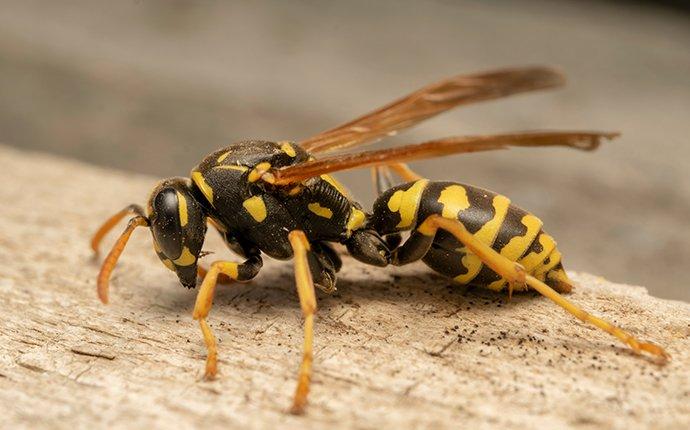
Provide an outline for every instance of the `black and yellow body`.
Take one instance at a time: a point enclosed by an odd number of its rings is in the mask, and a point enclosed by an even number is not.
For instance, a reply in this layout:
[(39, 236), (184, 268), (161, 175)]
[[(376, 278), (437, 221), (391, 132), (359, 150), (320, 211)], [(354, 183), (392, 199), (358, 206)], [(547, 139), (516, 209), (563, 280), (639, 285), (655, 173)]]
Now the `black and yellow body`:
[(388, 264), (388, 249), (375, 232), (365, 229), (366, 217), (359, 204), (350, 199), (341, 184), (328, 175), (322, 175), (290, 187), (275, 186), (260, 180), (261, 173), (273, 168), (286, 166), (306, 161), (311, 157), (297, 145), (289, 142), (242, 141), (212, 153), (191, 171), (191, 180), (176, 178), (163, 181), (155, 188), (149, 200), (148, 215), (157, 253), (166, 266), (176, 272), (185, 287), (195, 287), (197, 264), (206, 231), (207, 217), (218, 228), (231, 250), (245, 258), (260, 259), (261, 253), (277, 259), (293, 258), (293, 250), (288, 238), (289, 231), (302, 230), (311, 244), (310, 265), (315, 283), (325, 291), (333, 291), (335, 287), (335, 274), (341, 267), (340, 258), (327, 242), (343, 243), (360, 260), (380, 266)]
[(422, 179), (395, 186), (384, 192), (376, 201), (368, 225), (383, 236), (410, 230), (410, 237), (402, 246), (392, 250), (392, 264), (403, 265), (420, 259), (431, 268), (461, 284), (485, 287), (498, 292), (507, 286), (507, 281), (491, 269), (448, 232), (441, 230), (432, 235), (427, 235), (420, 227), (424, 221), (432, 215), (438, 215), (448, 219), (457, 220), (476, 238), (510, 260), (523, 266), (525, 271), (560, 292), (569, 292), (571, 287), (562, 265), (560, 253), (553, 238), (542, 230), (542, 223), (539, 218), (512, 204), (509, 198), (484, 189), (464, 184)]
[[(196, 286), (197, 261), (203, 244), (207, 216), (218, 227), (229, 247), (242, 257), (258, 259), (262, 253), (278, 259), (292, 259), (293, 251), (288, 238), (289, 231), (302, 230), (312, 245), (312, 270), (316, 283), (327, 292), (335, 288), (335, 274), (341, 264), (340, 259), (327, 242), (342, 242), (356, 258), (377, 266), (406, 264), (421, 259), (432, 269), (460, 283), (485, 287), (498, 291), (507, 286), (507, 281), (487, 266), (448, 232), (438, 230), (433, 237), (424, 235), (418, 228), (425, 219), (434, 214), (459, 221), (478, 239), (509, 259), (524, 266), (526, 271), (562, 293), (570, 290), (555, 241), (542, 230), (542, 222), (535, 216), (512, 204), (507, 197), (473, 186), (451, 182), (439, 182), (423, 179), (395, 186), (384, 192), (377, 200), (372, 214), (365, 214), (332, 177), (323, 175), (291, 187), (278, 187), (259, 180), (260, 172), (306, 161), (310, 156), (298, 146), (288, 142), (244, 141), (224, 148), (206, 157), (191, 173), (191, 180), (176, 178), (163, 181), (155, 188), (150, 198), (148, 213), (157, 253), (165, 265), (175, 271), (183, 285), (191, 288)], [(381, 238), (402, 231), (411, 231), (411, 237), (401, 246), (390, 250)]]
[(225, 230), (253, 244), (264, 253), (274, 258), (285, 259), (292, 257), (292, 251), (287, 238), (288, 232), (298, 228), (304, 231), (310, 241), (338, 241), (349, 236), (347, 226), (354, 207), (335, 182), (319, 176), (295, 187), (276, 187), (261, 181), (259, 172), (278, 167), (282, 167), (306, 161), (309, 155), (298, 146), (287, 142), (277, 143), (262, 141), (244, 141), (224, 148), (206, 157), (191, 173), (192, 180), (210, 217)]
[[(296, 282), (305, 324), (304, 354), (291, 412), (302, 413), (306, 402), (311, 371), (313, 324), (316, 307), (314, 285), (326, 292), (333, 292), (342, 261), (330, 243), (342, 243), (354, 258), (371, 265), (403, 265), (421, 260), (429, 267), (461, 284), (485, 287), (495, 291), (535, 289), (581, 319), (596, 325), (622, 340), (634, 349), (665, 357), (665, 352), (654, 344), (640, 342), (622, 330), (577, 308), (557, 293), (570, 292), (572, 286), (562, 266), (561, 256), (552, 237), (545, 233), (539, 218), (512, 204), (507, 197), (471, 185), (418, 179), (381, 190), (371, 213), (365, 213), (336, 180), (324, 174), (288, 185), (276, 185), (270, 172), (274, 169), (307, 162), (313, 158), (305, 150), (290, 142), (242, 141), (210, 154), (191, 171), (191, 178), (172, 178), (159, 182), (151, 194), (146, 212), (136, 205), (130, 205), (106, 222), (93, 239), (95, 250), (104, 233), (128, 212), (136, 214), (104, 262), (99, 277), (99, 297), (107, 303), (108, 278), (133, 229), (138, 226), (148, 226), (152, 232), (155, 251), (165, 266), (176, 273), (182, 286), (196, 288), (198, 275), (203, 277), (193, 315), (199, 322), (208, 351), (205, 376), (212, 379), (217, 373), (217, 345), (207, 320), (216, 286), (222, 276), (237, 281), (247, 281), (256, 276), (263, 265), (262, 254), (277, 259), (294, 259)], [(216, 227), (231, 250), (243, 258), (243, 262), (215, 261), (208, 271), (198, 266), (208, 223)], [(409, 232), (409, 236), (403, 243), (401, 232)]]
[[(513, 205), (507, 197), (476, 187), (453, 182), (432, 181), (419, 177), (402, 163), (428, 157), (520, 147), (561, 146), (589, 151), (618, 134), (597, 132), (527, 132), (478, 136), (454, 136), (396, 148), (334, 155), (316, 160), (311, 154), (339, 150), (369, 143), (408, 127), (455, 106), (560, 85), (564, 79), (559, 72), (543, 67), (529, 67), (455, 76), (423, 88), (363, 116), (298, 143), (251, 140), (238, 142), (208, 155), (191, 171), (190, 178), (169, 178), (156, 184), (145, 209), (133, 203), (106, 220), (93, 237), (90, 245), (97, 254), (102, 238), (126, 215), (134, 215), (102, 263), (97, 282), (97, 292), (103, 304), (108, 302), (110, 276), (134, 229), (147, 226), (152, 233), (155, 252), (166, 267), (174, 272), (183, 286), (194, 289), (201, 276), (193, 316), (199, 323), (207, 350), (205, 377), (212, 378), (217, 374), (217, 342), (207, 321), (217, 284), (226, 281), (248, 281), (257, 275), (263, 264), (263, 256), (293, 260), (296, 287), (304, 320), (303, 354), (291, 411), (302, 414), (307, 400), (313, 356), (313, 329), (316, 306), (315, 285), (328, 293), (335, 290), (336, 276), (343, 262), (330, 244), (341, 243), (355, 259), (374, 266), (402, 265), (421, 260), (432, 269), (460, 283), (507, 291), (534, 289), (581, 320), (590, 323), (615, 336), (637, 352), (646, 352), (665, 359), (669, 356), (657, 345), (639, 340), (619, 328), (582, 310), (559, 294), (572, 290), (554, 240), (543, 231), (540, 219)], [(371, 213), (367, 213), (329, 173), (359, 167), (375, 167), (379, 194)], [(241, 257), (241, 261), (216, 260), (206, 269), (199, 265), (208, 224), (218, 230), (231, 250)], [(394, 171), (407, 182), (394, 186), (387, 169)], [(401, 232), (410, 232), (403, 243)]]

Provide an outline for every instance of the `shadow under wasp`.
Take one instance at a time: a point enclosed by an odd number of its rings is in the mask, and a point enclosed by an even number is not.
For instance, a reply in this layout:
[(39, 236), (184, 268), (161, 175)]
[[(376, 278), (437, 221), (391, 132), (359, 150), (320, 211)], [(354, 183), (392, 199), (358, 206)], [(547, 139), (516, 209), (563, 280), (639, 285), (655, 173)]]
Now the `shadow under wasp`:
[[(494, 291), (534, 289), (581, 320), (590, 323), (618, 338), (636, 352), (646, 352), (667, 360), (666, 351), (654, 344), (640, 341), (627, 332), (583, 310), (560, 295), (573, 289), (553, 238), (542, 229), (542, 222), (535, 216), (511, 203), (507, 197), (468, 184), (424, 179), (409, 168), (404, 162), (443, 155), (521, 147), (561, 146), (593, 151), (603, 138), (613, 139), (618, 133), (582, 131), (524, 132), (492, 135), (449, 137), (395, 148), (339, 154), (316, 159), (314, 155), (368, 144), (459, 105), (505, 97), (513, 94), (559, 86), (565, 82), (561, 72), (545, 67), (525, 67), (457, 76), (429, 85), (363, 116), (301, 142), (240, 141), (208, 155), (191, 172), (190, 178), (174, 177), (160, 181), (151, 192), (146, 209), (132, 204), (108, 219), (92, 238), (92, 247), (96, 253), (105, 234), (127, 215), (134, 215), (103, 262), (96, 284), (101, 302), (108, 303), (109, 278), (132, 232), (141, 225), (150, 228), (156, 253), (166, 267), (176, 273), (183, 287), (196, 288), (198, 276), (203, 278), (192, 315), (199, 323), (208, 352), (204, 376), (214, 378), (217, 372), (217, 344), (207, 321), (217, 282), (247, 281), (256, 276), (262, 266), (262, 254), (277, 259), (294, 259), (295, 282), (304, 319), (304, 345), (297, 386), (290, 412), (299, 414), (305, 411), (312, 369), (313, 326), (316, 309), (315, 285), (327, 293), (333, 292), (342, 261), (330, 243), (342, 243), (353, 258), (373, 266), (402, 265), (420, 260), (436, 271), (461, 284), (486, 287)], [(365, 211), (329, 173), (360, 167), (372, 167), (378, 196), (371, 211)], [(208, 224), (219, 231), (228, 247), (244, 261), (214, 261), (207, 271), (198, 265)], [(393, 172), (405, 182), (394, 185)], [(403, 243), (401, 232), (410, 232)]]

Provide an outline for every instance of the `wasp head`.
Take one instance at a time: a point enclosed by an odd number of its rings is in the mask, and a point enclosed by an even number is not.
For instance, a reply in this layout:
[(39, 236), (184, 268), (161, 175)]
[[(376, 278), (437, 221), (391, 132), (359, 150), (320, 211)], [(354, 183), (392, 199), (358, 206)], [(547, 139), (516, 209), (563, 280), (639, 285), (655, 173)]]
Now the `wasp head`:
[(148, 217), (153, 238), (155, 251), (165, 266), (176, 273), (182, 285), (188, 288), (196, 287), (197, 271), (197, 261), (201, 252), (206, 231), (206, 215), (201, 205), (193, 194), (190, 181), (185, 178), (170, 178), (159, 183), (151, 194), (148, 204)]

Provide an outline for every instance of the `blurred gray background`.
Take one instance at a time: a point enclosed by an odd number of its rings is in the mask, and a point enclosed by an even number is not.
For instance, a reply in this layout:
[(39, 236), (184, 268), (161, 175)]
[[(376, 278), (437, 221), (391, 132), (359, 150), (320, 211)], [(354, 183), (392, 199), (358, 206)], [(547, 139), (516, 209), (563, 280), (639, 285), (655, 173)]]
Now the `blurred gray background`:
[[(548, 64), (561, 66), (569, 75), (569, 86), (563, 89), (460, 108), (390, 140), (387, 144), (409, 143), (440, 136), (533, 129), (596, 129), (621, 131), (624, 136), (592, 154), (561, 149), (528, 149), (469, 155), (416, 163), (414, 167), (431, 178), (460, 180), (509, 195), (515, 203), (536, 213), (559, 242), (568, 268), (596, 273), (615, 281), (646, 285), (654, 295), (690, 300), (690, 160), (690, 18), (681, 8), (622, 2), (552, 1), (279, 1), (257, 2), (187, 1), (0, 1), (0, 142), (22, 148), (52, 152), (106, 166), (163, 176), (184, 175), (208, 152), (242, 138), (302, 139), (367, 111), (420, 86), (449, 75), (511, 65)], [(367, 206), (374, 197), (367, 171), (339, 175)]]

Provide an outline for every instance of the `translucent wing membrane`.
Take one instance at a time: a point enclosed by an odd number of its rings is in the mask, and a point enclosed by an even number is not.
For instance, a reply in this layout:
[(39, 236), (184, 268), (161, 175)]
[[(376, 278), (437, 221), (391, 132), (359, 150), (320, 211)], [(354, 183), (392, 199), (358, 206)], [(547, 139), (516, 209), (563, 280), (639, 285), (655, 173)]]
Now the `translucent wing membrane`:
[(480, 136), (469, 136), (451, 137), (388, 149), (366, 151), (350, 154), (341, 154), (286, 167), (270, 170), (272, 184), (283, 185), (301, 181), (322, 174), (362, 167), (370, 167), (453, 154), (503, 149), (513, 146), (522, 147), (533, 147), (562, 146), (584, 150), (592, 150), (598, 147), (602, 138), (611, 139), (618, 136), (618, 133), (602, 132), (564, 132), (527, 132)]
[(372, 142), (418, 123), (461, 104), (466, 104), (509, 96), (513, 94), (560, 86), (564, 84), (564, 76), (554, 69), (543, 67), (528, 67), (485, 72), (469, 75), (459, 75), (427, 86), (376, 110), (345, 124), (319, 134), (299, 143), (305, 150), (315, 153), (347, 148)]

